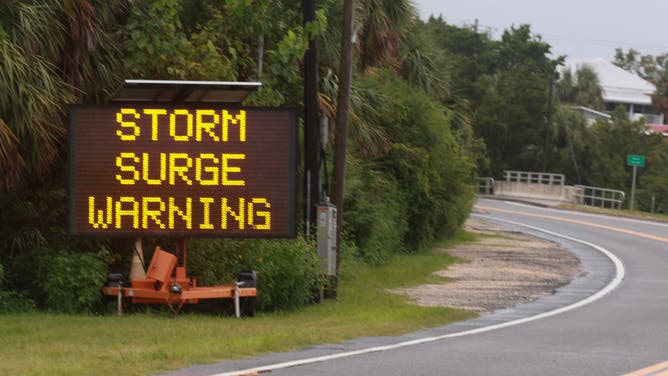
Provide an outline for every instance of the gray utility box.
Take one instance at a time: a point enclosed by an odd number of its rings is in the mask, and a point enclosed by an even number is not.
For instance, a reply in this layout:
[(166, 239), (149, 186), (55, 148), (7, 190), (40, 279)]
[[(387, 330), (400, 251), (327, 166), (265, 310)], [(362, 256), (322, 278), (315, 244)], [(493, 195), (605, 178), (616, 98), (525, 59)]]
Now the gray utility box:
[(332, 276), (336, 275), (336, 234), (337, 210), (335, 206), (327, 201), (320, 204), (317, 208), (317, 244), (319, 263), (319, 269), (320, 273)]

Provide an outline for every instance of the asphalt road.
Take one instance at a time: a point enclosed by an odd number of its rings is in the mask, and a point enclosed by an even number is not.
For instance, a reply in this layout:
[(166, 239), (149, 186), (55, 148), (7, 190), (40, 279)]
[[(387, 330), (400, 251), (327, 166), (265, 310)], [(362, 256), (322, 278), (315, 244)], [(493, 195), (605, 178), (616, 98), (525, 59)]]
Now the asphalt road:
[[(586, 273), (550, 297), (514, 308), (495, 312), (477, 319), (398, 337), (385, 338), (363, 338), (338, 344), (320, 346), (296, 352), (269, 355), (252, 359), (202, 366), (170, 373), (174, 375), (223, 375), (267, 373), (273, 375), (585, 375), (621, 375), (668, 361), (668, 224), (536, 207), (494, 200), (479, 200), (475, 215), (488, 220), (501, 221), (512, 228), (557, 241), (578, 255), (583, 263)], [(633, 375), (663, 375), (661, 364), (653, 371), (638, 372)]]

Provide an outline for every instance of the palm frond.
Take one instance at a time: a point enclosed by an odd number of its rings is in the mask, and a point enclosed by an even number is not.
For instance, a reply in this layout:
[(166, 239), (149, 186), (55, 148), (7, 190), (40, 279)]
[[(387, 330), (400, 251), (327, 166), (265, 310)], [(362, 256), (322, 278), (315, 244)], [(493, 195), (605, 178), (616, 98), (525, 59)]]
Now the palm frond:
[(390, 65), (397, 71), (400, 67), (397, 55), (403, 38), (409, 30), (416, 18), (416, 11), (411, 1), (407, 0), (363, 0), (361, 6), (361, 27), (358, 32), (360, 41), (358, 49), (360, 68), (363, 72), (370, 67), (382, 65)]
[[(389, 147), (389, 139), (382, 127), (382, 121), (383, 115), (387, 110), (389, 100), (384, 93), (369, 89), (365, 90), (354, 84), (351, 90), (351, 104), (349, 141), (361, 157), (370, 157), (377, 156)], [(320, 96), (322, 104), (329, 116), (333, 117), (336, 112), (336, 97), (338, 90), (338, 76), (329, 70), (326, 75), (322, 77), (320, 87), (321, 91)]]
[(14, 1), (7, 6), (0, 8), (0, 18), (10, 39), (15, 43), (19, 44), (23, 47), (27, 54), (35, 55), (39, 55), (49, 59), (57, 56), (64, 47), (64, 25), (59, 22), (58, 11), (57, 7), (53, 6), (56, 1), (47, 1), (25, 2)]
[(25, 163), (19, 151), (19, 146), (18, 139), (12, 131), (12, 130), (8, 128), (4, 121), (0, 118), (0, 176), (3, 176), (0, 180), (0, 191), (5, 191), (16, 185), (20, 181), (21, 173), (25, 168)]
[[(0, 116), (6, 129), (4, 133), (5, 153), (13, 153), (5, 156), (10, 161), (24, 161), (25, 163), (6, 164), (8, 173), (0, 177), (0, 187), (6, 189), (16, 184), (21, 179), (45, 174), (58, 158), (65, 131), (63, 120), (65, 105), (72, 101), (71, 88), (59, 79), (54, 66), (38, 56), (30, 56), (20, 47), (8, 40), (0, 41)], [(10, 142), (15, 142), (16, 146), (12, 147)]]

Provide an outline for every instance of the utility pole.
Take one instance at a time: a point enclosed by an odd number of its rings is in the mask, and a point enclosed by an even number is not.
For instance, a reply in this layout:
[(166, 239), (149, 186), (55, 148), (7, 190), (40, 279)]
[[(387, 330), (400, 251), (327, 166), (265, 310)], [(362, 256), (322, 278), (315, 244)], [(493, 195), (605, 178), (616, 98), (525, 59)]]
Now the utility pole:
[(326, 290), (328, 297), (336, 298), (336, 290), (338, 283), (338, 276), (340, 265), (340, 259), (344, 210), (343, 204), (344, 198), (346, 151), (349, 124), (350, 99), (352, 76), (352, 71), (354, 6), (354, 0), (344, 0), (344, 12), (339, 73), (339, 89), (337, 97), (336, 127), (335, 132), (334, 167), (332, 186), (332, 200), (337, 209), (336, 274)]
[[(309, 40), (309, 46), (304, 55), (304, 176), (304, 219), (306, 236), (309, 237), (311, 230), (316, 226), (316, 205), (321, 199), (320, 192), (319, 145), (320, 136), (319, 131), (320, 125), (319, 118), (318, 89), (318, 73), (317, 69), (318, 59), (318, 46), (316, 38)], [(303, 0), (303, 16), (304, 24), (315, 20), (316, 10), (315, 0)]]
[(542, 172), (547, 172), (548, 163), (549, 141), (549, 135), (552, 122), (553, 102), (554, 72), (550, 72), (549, 87), (548, 96), (547, 111), (544, 130), (542, 170)]
[(550, 60), (547, 65), (549, 77), (549, 83), (546, 115), (545, 119), (542, 164), (542, 171), (547, 173), (548, 164), (549, 144), (550, 128), (552, 127), (552, 123), (554, 108), (554, 88), (558, 75), (557, 67), (564, 64), (565, 56), (560, 56), (553, 60)]

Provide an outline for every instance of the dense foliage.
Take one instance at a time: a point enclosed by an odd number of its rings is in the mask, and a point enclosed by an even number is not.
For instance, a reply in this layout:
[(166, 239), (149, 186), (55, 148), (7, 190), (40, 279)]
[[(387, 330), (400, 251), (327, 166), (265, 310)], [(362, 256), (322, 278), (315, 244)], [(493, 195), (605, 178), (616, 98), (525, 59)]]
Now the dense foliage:
[(559, 59), (554, 61), (549, 58), (550, 46), (532, 33), (528, 25), (512, 27), (504, 32), (500, 40), (492, 40), (488, 34), (472, 29), (455, 27), (445, 23), (442, 18), (430, 18), (425, 26), (445, 56), (451, 77), (461, 95), (470, 105), (475, 134), (485, 141), (489, 165), (481, 165), (481, 174), (488, 176), (500, 176), (503, 170), (512, 169), (538, 172), (542, 167), (545, 120), (548, 112), (549, 87)]
[[(238, 0), (225, 2), (165, 0), (142, 2), (84, 0), (75, 2), (53, 0), (37, 1), (9, 1), (0, 6), (0, 141), (0, 201), (2, 205), (0, 212), (0, 262), (4, 267), (3, 283), (0, 289), (0, 311), (31, 307), (67, 312), (98, 310), (100, 306), (100, 290), (109, 267), (126, 271), (132, 250), (127, 241), (73, 239), (66, 235), (65, 185), (67, 172), (65, 164), (66, 105), (80, 100), (86, 103), (105, 102), (124, 77), (173, 79), (262, 80), (265, 85), (247, 103), (251, 105), (276, 105), (299, 106), (301, 99), (300, 61), (309, 39), (321, 34), (326, 26), (326, 16), (320, 11), (314, 22), (302, 25), (299, 10), (288, 1), (272, 0), (254, 1)], [(223, 265), (215, 262), (195, 264), (193, 271), (204, 276), (219, 273), (218, 268), (228, 267), (225, 282), (233, 281), (240, 268), (261, 270), (265, 279), (259, 307), (271, 309), (289, 308), (304, 304), (317, 283), (312, 245), (299, 238), (293, 241), (251, 242), (242, 251), (247, 257), (265, 261), (255, 265)], [(193, 260), (218, 245), (218, 240), (192, 247)], [(222, 257), (234, 256), (224, 249), (235, 249), (237, 242), (229, 240), (220, 252)], [(221, 282), (220, 278), (208, 278), (209, 283)], [(287, 290), (295, 293), (286, 297)]]
[(452, 234), (467, 217), (473, 195), (470, 184), (475, 168), (471, 155), (462, 147), (463, 143), (451, 128), (452, 119), (447, 116), (442, 106), (388, 71), (377, 71), (358, 80), (359, 91), (365, 92), (384, 93), (372, 109), (377, 113), (375, 121), (386, 142), (386, 146), (368, 154), (351, 156), (350, 186), (346, 198), (349, 221), (346, 228), (348, 232), (356, 241), (363, 259), (377, 262), (382, 260), (394, 251), (416, 249), (427, 246), (438, 237)]

